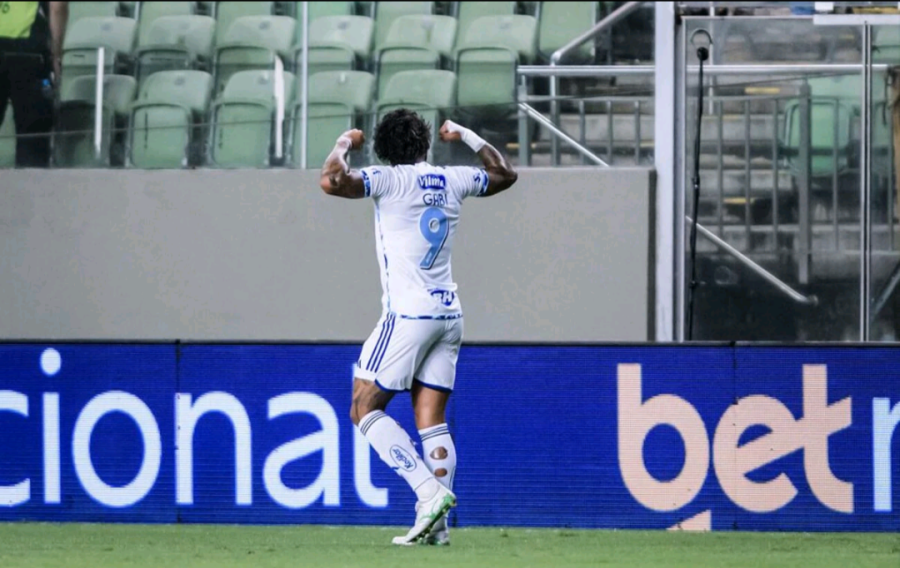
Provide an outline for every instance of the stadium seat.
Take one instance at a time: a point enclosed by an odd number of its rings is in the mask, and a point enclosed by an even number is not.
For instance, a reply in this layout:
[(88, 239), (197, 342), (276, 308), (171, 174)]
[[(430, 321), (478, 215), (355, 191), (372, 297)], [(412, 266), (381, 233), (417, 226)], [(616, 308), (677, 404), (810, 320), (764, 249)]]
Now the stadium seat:
[[(371, 53), (373, 32), (373, 19), (363, 16), (325, 16), (317, 19), (315, 26), (311, 26), (309, 41), (309, 75), (326, 71), (352, 70), (368, 61)], [(294, 45), (294, 68), (298, 74), (302, 72), (302, 45)]]
[[(307, 166), (316, 168), (321, 166), (333, 147), (338, 136), (345, 131), (356, 126), (363, 126), (356, 118), (368, 112), (372, 103), (375, 81), (374, 76), (368, 72), (358, 71), (332, 71), (317, 73), (309, 78), (308, 139)], [(302, 145), (299, 138), (301, 130), (301, 104), (295, 103), (292, 114), (292, 160), (294, 165), (298, 166), (302, 163), (301, 158)]]
[(456, 2), (456, 8), (458, 24), (458, 37), (461, 39), (465, 37), (471, 24), (478, 18), (488, 16), (508, 16), (515, 15), (517, 2), (473, 2)]
[(530, 16), (504, 16), (482, 17), (472, 23), (467, 34), (456, 51), (458, 88), (457, 101), (463, 115), (485, 118), (506, 119), (516, 111), (516, 68), (519, 63), (526, 64), (535, 59), (537, 20)]
[(141, 44), (136, 51), (138, 87), (141, 88), (147, 77), (159, 71), (195, 68), (206, 70), (211, 68), (213, 38), (215, 33), (215, 20), (207, 16), (191, 15), (187, 16), (163, 16), (156, 19), (150, 27), (145, 43)]
[(428, 159), (432, 162), (434, 152), (440, 147), (436, 144), (438, 128), (456, 105), (456, 76), (452, 71), (438, 70), (416, 70), (396, 73), (391, 79), (377, 105), (376, 112), (379, 121), (387, 113), (400, 108), (406, 108), (416, 111), (427, 122), (432, 125), (432, 144)]
[[(541, 2), (538, 41), (538, 51), (547, 61), (554, 52), (595, 25), (599, 15), (599, 6), (597, 2)], [(585, 63), (591, 61), (594, 56), (594, 45), (593, 41), (589, 41), (567, 56), (566, 63)]]
[(378, 92), (382, 93), (393, 75), (401, 71), (424, 69), (439, 69), (443, 59), (451, 60), (453, 47), (455, 41), (457, 26), (456, 20), (448, 16), (403, 16), (395, 20), (388, 35), (386, 43), (377, 49)]
[(385, 43), (391, 26), (396, 19), (405, 15), (431, 15), (434, 11), (434, 2), (382, 2), (376, 2), (375, 11), (375, 45), (381, 45)]
[(900, 65), (900, 28), (893, 26), (875, 26), (875, 30), (873, 56), (872, 57), (873, 63), (882, 63), (892, 65)]
[(112, 164), (121, 163), (119, 152), (122, 145), (115, 143), (119, 137), (117, 128), (124, 125), (130, 105), (135, 95), (136, 83), (133, 77), (122, 75), (105, 75), (103, 79), (103, 97), (101, 149), (99, 157), (94, 150), (96, 76), (84, 75), (73, 79), (62, 86), (53, 137), (52, 162), (55, 167), (107, 167)]
[(130, 1), (124, 1), (118, 2), (119, 8), (119, 16), (124, 17), (128, 17), (135, 18), (135, 7), (138, 2)]
[(245, 16), (235, 20), (225, 37), (225, 43), (216, 46), (215, 82), (216, 93), (220, 93), (235, 72), (254, 69), (274, 69), (276, 57), (280, 57), (283, 63), (289, 63), (292, 43), (295, 35), (296, 20), (287, 16)]
[[(308, 2), (309, 13), (308, 14), (310, 27), (313, 21), (323, 17), (336, 16), (351, 16), (355, 14), (355, 2)], [(296, 36), (295, 41), (295, 48), (299, 49), (302, 45), (303, 37), (305, 31), (302, 25), (302, 6), (303, 2), (295, 2), (295, 16), (297, 20)]]
[[(811, 168), (813, 176), (832, 176), (836, 168), (839, 173), (848, 168), (851, 139), (851, 122), (854, 112), (852, 106), (836, 98), (815, 98), (811, 98)], [(783, 150), (793, 171), (799, 171), (800, 165), (797, 158), (800, 148), (800, 101), (791, 101), (785, 108), (785, 129)], [(837, 148), (837, 163), (834, 159), (835, 144)]]
[(70, 26), (81, 19), (91, 17), (115, 17), (119, 15), (119, 2), (69, 2), (69, 13), (67, 25)]
[(141, 88), (140, 98), (130, 106), (129, 132), (126, 155), (127, 165), (140, 168), (179, 168), (198, 163), (201, 153), (197, 147), (203, 142), (203, 137), (194, 133), (199, 129), (195, 126), (203, 121), (209, 108), (212, 89), (212, 76), (204, 71), (184, 70), (159, 72), (150, 76)]
[(217, 21), (216, 36), (216, 44), (217, 46), (227, 41), (226, 36), (235, 20), (241, 17), (252, 16), (267, 16), (273, 14), (274, 2), (215, 2), (215, 17)]
[(7, 103), (5, 114), (2, 125), (0, 125), (0, 168), (11, 168), (15, 167), (16, 148), (16, 134), (12, 107), (11, 102)]
[[(271, 146), (273, 138), (275, 104), (274, 93), (274, 72), (269, 70), (257, 70), (236, 72), (229, 80), (222, 95), (213, 103), (211, 113), (211, 128), (208, 149), (208, 161), (210, 165), (222, 167), (265, 167), (270, 164)], [(295, 78), (292, 73), (284, 72), (285, 111), (289, 110), (293, 102)]]
[(138, 28), (138, 46), (147, 45), (151, 43), (150, 35), (152, 26), (157, 19), (162, 17), (183, 16), (190, 16), (195, 14), (196, 5), (195, 2), (141, 2), (140, 6)]
[(129, 71), (131, 64), (130, 60), (136, 37), (136, 22), (131, 18), (107, 17), (88, 17), (77, 21), (68, 28), (64, 42), (62, 60), (62, 84), (79, 76), (96, 74), (97, 50), (101, 46), (106, 48), (104, 65), (107, 73), (118, 71)]

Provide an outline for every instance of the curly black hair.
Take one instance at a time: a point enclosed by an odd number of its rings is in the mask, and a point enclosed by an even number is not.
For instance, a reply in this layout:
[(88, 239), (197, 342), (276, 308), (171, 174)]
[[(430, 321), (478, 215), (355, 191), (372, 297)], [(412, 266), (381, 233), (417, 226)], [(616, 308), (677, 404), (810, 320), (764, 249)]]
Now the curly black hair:
[(404, 164), (414, 164), (424, 159), (430, 147), (431, 137), (431, 127), (423, 118), (413, 111), (402, 107), (386, 114), (376, 128), (374, 138), (374, 150), (380, 161), (388, 163), (393, 166)]

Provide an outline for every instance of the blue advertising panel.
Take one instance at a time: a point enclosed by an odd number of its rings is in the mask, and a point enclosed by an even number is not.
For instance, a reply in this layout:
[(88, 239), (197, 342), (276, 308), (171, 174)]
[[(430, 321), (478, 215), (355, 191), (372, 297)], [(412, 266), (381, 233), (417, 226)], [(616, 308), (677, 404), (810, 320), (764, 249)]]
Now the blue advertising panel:
[(176, 373), (175, 349), (170, 345), (0, 345), (0, 520), (174, 522), (177, 516), (171, 500), (174, 476), (173, 448), (174, 440), (172, 405)]
[[(460, 459), (452, 524), (616, 528), (686, 528), (703, 530), (900, 531), (900, 370), (900, 349), (845, 346), (529, 346), (464, 346), (460, 357), (456, 390), (447, 416)], [(329, 524), (409, 524), (413, 519), (414, 494), (371, 450), (349, 420), (351, 365), (360, 352), (357, 345), (216, 345), (174, 344), (0, 344), (0, 520)], [(408, 396), (399, 395), (388, 411), (417, 439)]]

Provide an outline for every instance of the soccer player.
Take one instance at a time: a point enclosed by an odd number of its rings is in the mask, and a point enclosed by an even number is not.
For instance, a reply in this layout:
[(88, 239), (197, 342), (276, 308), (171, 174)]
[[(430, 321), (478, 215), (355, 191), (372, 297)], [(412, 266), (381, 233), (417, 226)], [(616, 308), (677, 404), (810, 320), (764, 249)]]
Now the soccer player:
[[(383, 315), (364, 344), (355, 371), (350, 417), (384, 462), (406, 480), (417, 496), (415, 524), (406, 535), (393, 538), (394, 545), (449, 544), (446, 514), (457, 503), (452, 488), (457, 462), (455, 447), (446, 422), (445, 411), (455, 380), (457, 358), (463, 335), (463, 313), (451, 272), (451, 250), (463, 199), (472, 196), (485, 197), (504, 191), (517, 181), (517, 173), (501, 153), (469, 129), (448, 120), (440, 127), (440, 139), (446, 142), (462, 141), (480, 156), (484, 168), (434, 166), (426, 162), (432, 128), (419, 115), (404, 108), (386, 114), (375, 130), (374, 149), (380, 161), (390, 166), (374, 166), (356, 170), (349, 167), (346, 157), (350, 149), (359, 150), (365, 141), (363, 131), (353, 129), (341, 135), (322, 168), (320, 186), (327, 194), (347, 198), (372, 198), (375, 205), (375, 242), (382, 286)], [(423, 452), (421, 458), (406, 431), (384, 412), (395, 394), (410, 391)]]

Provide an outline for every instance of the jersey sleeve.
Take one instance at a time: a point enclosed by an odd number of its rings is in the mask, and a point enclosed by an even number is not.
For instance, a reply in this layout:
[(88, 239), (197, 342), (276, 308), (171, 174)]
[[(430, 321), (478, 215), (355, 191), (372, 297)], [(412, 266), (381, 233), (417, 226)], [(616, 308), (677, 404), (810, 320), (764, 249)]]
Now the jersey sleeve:
[(380, 198), (387, 196), (391, 191), (394, 184), (392, 183), (394, 174), (390, 168), (375, 166), (370, 166), (361, 169), (360, 172), (363, 178), (365, 193), (365, 197)]
[(466, 166), (456, 166), (446, 168), (452, 190), (456, 192), (461, 200), (471, 196), (479, 197), (484, 195), (488, 188), (489, 179), (485, 169)]

